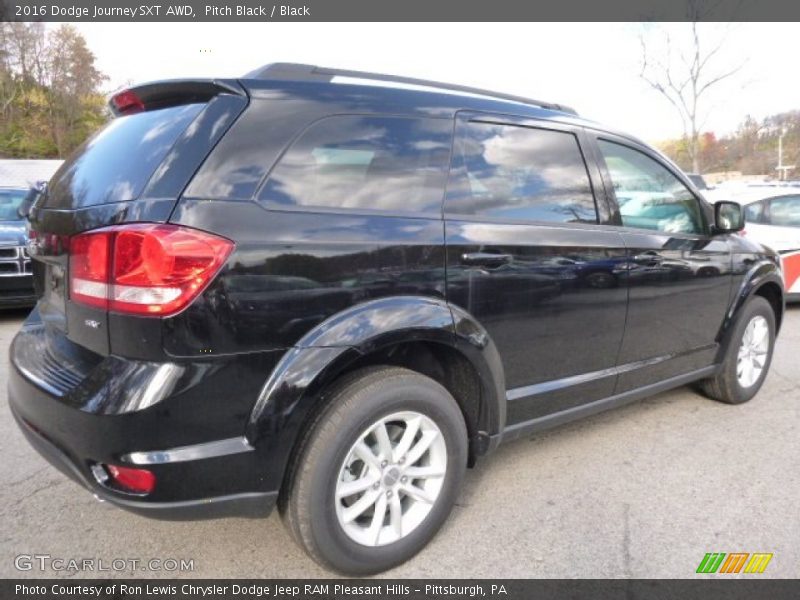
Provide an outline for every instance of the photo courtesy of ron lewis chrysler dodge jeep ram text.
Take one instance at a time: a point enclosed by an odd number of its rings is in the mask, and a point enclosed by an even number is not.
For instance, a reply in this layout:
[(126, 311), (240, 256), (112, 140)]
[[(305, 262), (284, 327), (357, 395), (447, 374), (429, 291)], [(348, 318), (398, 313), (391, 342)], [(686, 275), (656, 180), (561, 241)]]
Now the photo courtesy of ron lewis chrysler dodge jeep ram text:
[(30, 211), (30, 251), (38, 304), (12, 343), (9, 395), (12, 412), (29, 441), (55, 465), (99, 497), (125, 509), (160, 518), (267, 514), (276, 505), (294, 538), (317, 562), (343, 573), (367, 575), (396, 565), (423, 549), (449, 515), (467, 467), (508, 440), (691, 382), (711, 398), (732, 404), (750, 401), (766, 379), (785, 304), (777, 254), (735, 233), (744, 226), (740, 206), (726, 201), (709, 206), (679, 169), (640, 141), (582, 119), (565, 106), (452, 85), (299, 65), (275, 64), (234, 80), (179, 80), (138, 85), (110, 99), (116, 118), (64, 163)]

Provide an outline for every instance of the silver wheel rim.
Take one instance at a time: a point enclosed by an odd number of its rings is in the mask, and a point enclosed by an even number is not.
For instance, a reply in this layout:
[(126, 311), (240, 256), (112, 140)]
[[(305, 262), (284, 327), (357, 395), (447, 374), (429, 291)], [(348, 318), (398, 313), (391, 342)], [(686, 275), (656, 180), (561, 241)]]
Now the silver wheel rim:
[(406, 411), (391, 414), (375, 422), (364, 431), (350, 449), (340, 469), (334, 497), (338, 522), (348, 537), (358, 543), (367, 546), (381, 546), (393, 543), (408, 535), (420, 525), (433, 508), (442, 490), (447, 466), (447, 451), (444, 438), (438, 426), (429, 418), (421, 413)]
[(744, 388), (748, 388), (754, 385), (761, 376), (766, 364), (769, 347), (769, 326), (767, 321), (763, 316), (757, 315), (750, 320), (745, 329), (738, 354), (737, 365), (737, 378), (740, 385)]

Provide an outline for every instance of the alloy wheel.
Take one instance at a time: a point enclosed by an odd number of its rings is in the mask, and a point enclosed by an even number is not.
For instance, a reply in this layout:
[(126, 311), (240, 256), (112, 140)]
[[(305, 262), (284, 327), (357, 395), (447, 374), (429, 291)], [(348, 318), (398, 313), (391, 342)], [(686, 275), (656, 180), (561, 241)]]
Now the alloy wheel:
[(368, 546), (382, 546), (393, 543), (408, 535), (418, 527), (432, 509), (442, 489), (447, 467), (447, 448), (441, 431), (433, 420), (419, 412), (405, 411), (383, 417), (364, 430), (350, 450), (342, 465), (337, 481), (334, 498), (338, 522), (347, 536), (358, 543)]
[(744, 388), (748, 388), (754, 385), (759, 379), (767, 362), (770, 340), (768, 321), (762, 315), (756, 315), (750, 320), (745, 329), (737, 358), (737, 378), (740, 385)]

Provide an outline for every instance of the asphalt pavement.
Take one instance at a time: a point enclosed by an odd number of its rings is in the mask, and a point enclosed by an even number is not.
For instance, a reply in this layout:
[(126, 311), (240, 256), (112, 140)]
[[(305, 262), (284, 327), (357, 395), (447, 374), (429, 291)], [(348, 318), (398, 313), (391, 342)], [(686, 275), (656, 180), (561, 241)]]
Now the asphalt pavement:
[[(764, 573), (756, 577), (798, 578), (800, 569), (800, 309), (789, 308), (768, 379), (757, 398), (742, 406), (729, 406), (706, 399), (686, 387), (504, 446), (469, 472), (454, 513), (430, 545), (409, 562), (385, 574), (390, 577), (690, 578), (707, 552), (764, 552), (774, 554)], [(152, 521), (101, 503), (46, 463), (25, 441), (12, 419), (6, 401), (8, 346), (24, 318), (24, 312), (0, 313), (0, 519), (0, 577), (327, 577), (331, 576), (294, 545), (276, 513), (266, 520), (231, 519), (195, 522)], [(103, 572), (70, 570), (69, 559), (89, 559), (109, 570)], [(161, 560), (161, 570), (143, 570), (152, 559)], [(182, 560), (191, 562), (192, 570), (172, 571)], [(742, 574), (724, 577), (754, 577)]]

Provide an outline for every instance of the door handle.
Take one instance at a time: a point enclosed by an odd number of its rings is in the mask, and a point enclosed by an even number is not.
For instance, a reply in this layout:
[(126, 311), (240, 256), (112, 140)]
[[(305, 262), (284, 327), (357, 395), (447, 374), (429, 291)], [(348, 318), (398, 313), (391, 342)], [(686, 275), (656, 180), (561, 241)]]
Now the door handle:
[(655, 254), (644, 253), (644, 254), (635, 255), (632, 260), (637, 264), (646, 265), (660, 264), (665, 260), (661, 255)]
[(513, 256), (509, 254), (480, 252), (462, 253), (462, 262), (467, 265), (484, 266), (498, 266), (512, 262)]

